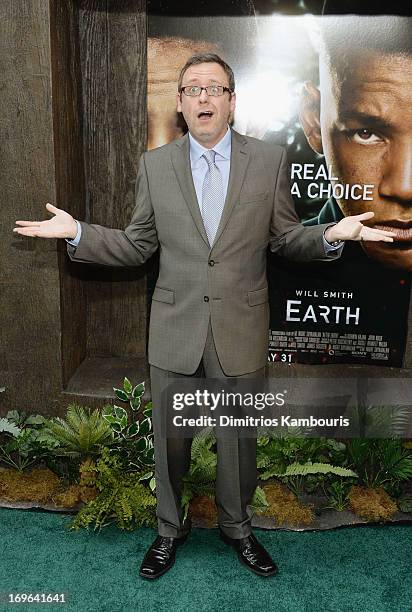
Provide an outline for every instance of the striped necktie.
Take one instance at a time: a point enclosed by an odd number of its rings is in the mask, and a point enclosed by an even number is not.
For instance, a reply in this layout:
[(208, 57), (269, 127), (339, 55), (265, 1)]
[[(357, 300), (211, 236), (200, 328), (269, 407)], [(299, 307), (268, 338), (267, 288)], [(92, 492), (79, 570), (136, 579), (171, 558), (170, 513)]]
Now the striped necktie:
[(223, 183), (221, 173), (215, 162), (216, 151), (212, 150), (207, 150), (203, 155), (208, 165), (208, 169), (206, 173), (202, 189), (202, 216), (204, 225), (210, 246), (212, 246), (222, 214), (224, 205), (224, 200)]

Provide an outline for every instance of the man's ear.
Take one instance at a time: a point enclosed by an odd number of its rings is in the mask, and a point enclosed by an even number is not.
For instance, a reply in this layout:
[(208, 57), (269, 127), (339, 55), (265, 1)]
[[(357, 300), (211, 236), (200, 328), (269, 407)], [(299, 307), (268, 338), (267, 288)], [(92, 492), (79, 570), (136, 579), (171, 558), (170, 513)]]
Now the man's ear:
[(178, 91), (176, 100), (177, 102), (177, 112), (182, 112), (181, 105), (181, 92), (179, 92)]
[(299, 115), (300, 121), (309, 145), (316, 153), (323, 154), (322, 138), (321, 134), (320, 117), (320, 91), (309, 81), (304, 84), (302, 89), (300, 101)]
[(230, 99), (230, 110), (229, 114), (228, 123), (231, 127), (233, 125), (234, 121), (234, 113), (236, 106), (236, 96), (235, 92), (234, 92), (230, 94), (231, 98)]
[(234, 92), (233, 91), (230, 95), (230, 107), (231, 113), (234, 113), (236, 105), (236, 93)]

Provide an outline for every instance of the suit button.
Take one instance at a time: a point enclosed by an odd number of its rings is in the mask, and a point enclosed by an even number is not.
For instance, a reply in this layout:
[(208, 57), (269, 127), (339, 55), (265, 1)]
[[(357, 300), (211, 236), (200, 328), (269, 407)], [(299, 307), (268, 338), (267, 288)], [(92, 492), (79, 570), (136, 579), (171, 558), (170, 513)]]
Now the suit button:
[(209, 266), (213, 267), (215, 264), (214, 260), (211, 260), (208, 262)]
[(204, 302), (209, 302), (209, 297), (208, 296), (204, 296)]

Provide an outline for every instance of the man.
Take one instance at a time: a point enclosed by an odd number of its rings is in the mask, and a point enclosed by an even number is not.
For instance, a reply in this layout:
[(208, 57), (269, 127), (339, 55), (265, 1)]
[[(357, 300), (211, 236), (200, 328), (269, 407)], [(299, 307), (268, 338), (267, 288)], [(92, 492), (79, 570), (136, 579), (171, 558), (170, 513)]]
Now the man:
[(319, 61), (320, 85), (319, 91), (311, 82), (306, 83), (302, 99), (300, 118), (308, 143), (316, 153), (325, 155), (326, 166), (331, 167), (332, 176), (339, 177), (339, 183), (348, 184), (373, 185), (371, 201), (345, 197), (329, 198), (317, 217), (304, 223), (310, 225), (340, 220), (345, 216), (361, 213), (367, 210), (375, 211), (372, 227), (391, 230), (394, 234), (394, 244), (373, 242), (362, 243), (362, 249), (367, 256), (387, 267), (412, 272), (412, 42), (412, 18), (396, 16), (340, 16), (324, 17), (321, 23), (321, 44)]
[[(269, 244), (272, 250), (296, 260), (332, 260), (340, 255), (343, 240), (392, 240), (390, 232), (371, 229), (360, 222), (374, 216), (370, 212), (344, 219), (337, 224), (305, 228), (298, 222), (291, 197), (286, 168), (286, 157), (284, 149), (240, 135), (227, 127), (236, 105), (234, 76), (230, 67), (216, 54), (204, 54), (191, 57), (182, 69), (178, 83), (177, 110), (182, 113), (190, 132), (185, 137), (142, 155), (136, 185), (136, 204), (130, 224), (124, 231), (76, 221), (67, 213), (47, 203), (46, 208), (56, 216), (44, 222), (17, 221), (15, 231), (21, 235), (65, 238), (74, 242), (67, 249), (72, 260), (111, 266), (132, 266), (142, 264), (160, 247), (159, 275), (152, 302), (149, 339), (155, 451), (157, 510), (159, 535), (146, 554), (140, 570), (140, 576), (153, 579), (165, 573), (174, 563), (176, 548), (185, 541), (190, 529), (189, 522), (183, 523), (180, 496), (182, 478), (190, 463), (190, 439), (168, 439), (161, 434), (161, 395), (171, 377), (188, 376), (262, 378), (267, 357), (269, 308), (266, 274), (266, 251)], [(236, 550), (240, 561), (255, 573), (264, 576), (275, 575), (277, 565), (251, 532), (249, 506), (256, 484), (256, 438), (217, 439), (216, 497), (221, 538)]]

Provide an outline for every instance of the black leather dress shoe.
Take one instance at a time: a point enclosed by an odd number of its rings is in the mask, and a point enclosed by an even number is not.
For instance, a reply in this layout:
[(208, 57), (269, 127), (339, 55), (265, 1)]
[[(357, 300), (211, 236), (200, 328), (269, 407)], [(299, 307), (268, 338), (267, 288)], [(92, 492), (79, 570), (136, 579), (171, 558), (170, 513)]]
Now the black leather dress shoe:
[(139, 573), (142, 577), (150, 579), (156, 579), (168, 571), (173, 565), (175, 561), (175, 556), (177, 547), (185, 542), (187, 538), (187, 534), (183, 537), (179, 538), (160, 536), (156, 538), (148, 550), (142, 562)]
[(223, 531), (219, 529), (221, 539), (227, 544), (232, 546), (237, 552), (240, 562), (253, 572), (261, 576), (270, 576), (274, 575), (279, 571), (277, 566), (263, 546), (257, 540), (253, 533), (246, 537), (239, 539), (235, 539), (227, 536)]

